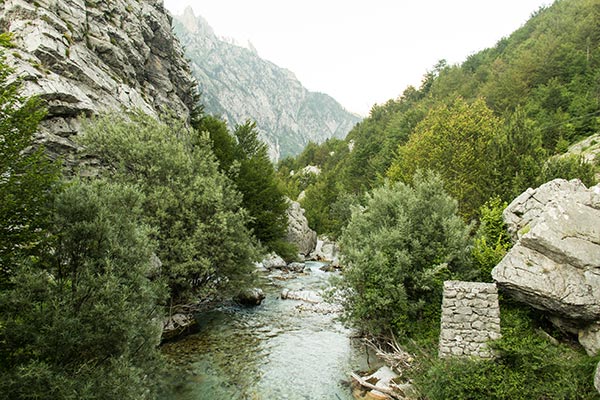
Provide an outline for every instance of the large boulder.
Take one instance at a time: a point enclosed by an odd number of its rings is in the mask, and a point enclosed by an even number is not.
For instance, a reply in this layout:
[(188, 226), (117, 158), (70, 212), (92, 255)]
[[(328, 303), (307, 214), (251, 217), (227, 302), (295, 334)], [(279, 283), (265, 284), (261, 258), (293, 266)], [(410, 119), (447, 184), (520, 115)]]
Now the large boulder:
[(310, 255), (310, 259), (314, 260), (321, 261), (331, 262), (335, 267), (339, 266), (339, 258), (340, 252), (339, 245), (325, 236), (323, 236), (317, 240), (317, 244), (314, 250)]
[(255, 306), (260, 305), (265, 298), (266, 297), (262, 289), (258, 288), (246, 288), (238, 293), (236, 299), (240, 304), (248, 306)]
[(298, 252), (304, 256), (308, 255), (314, 250), (317, 243), (317, 234), (309, 227), (308, 222), (304, 214), (304, 209), (302, 209), (299, 203), (288, 199), (289, 206), (287, 211), (288, 217), (288, 224), (287, 241), (298, 246)]
[(493, 269), (492, 274), (495, 281), (518, 300), (562, 318), (584, 325), (600, 319), (600, 184), (588, 189), (578, 180), (567, 181), (562, 179), (556, 179), (535, 189), (529, 189), (512, 202), (503, 213), (508, 229), (516, 243), (500, 263)]

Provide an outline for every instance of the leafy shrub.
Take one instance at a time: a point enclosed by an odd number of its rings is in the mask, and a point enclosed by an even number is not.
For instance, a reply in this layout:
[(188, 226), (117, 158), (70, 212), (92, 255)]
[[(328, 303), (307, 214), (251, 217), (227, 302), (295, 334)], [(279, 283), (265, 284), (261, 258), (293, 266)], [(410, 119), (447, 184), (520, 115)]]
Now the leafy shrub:
[(468, 275), (470, 271), (467, 260), (470, 247), (469, 228), (457, 214), (457, 203), (444, 191), (441, 179), (436, 174), (416, 172), (413, 187), (402, 183), (387, 183), (366, 196), (365, 207), (354, 207), (351, 219), (340, 240), (346, 266), (343, 282), (347, 293), (347, 319), (372, 334), (387, 333), (392, 330), (398, 333), (415, 333), (421, 323), (429, 327), (438, 324), (442, 288), (444, 280)]
[(505, 225), (502, 215), (503, 210), (507, 207), (507, 203), (501, 201), (500, 197), (494, 197), (484, 204), (480, 209), (480, 226), (476, 236), (472, 254), (476, 265), (480, 273), (478, 278), (482, 281), (487, 281), (491, 282), (491, 271), (501, 260), (510, 248), (512, 244)]
[(171, 120), (165, 123), (137, 112), (129, 116), (109, 115), (97, 119), (86, 125), (82, 142), (88, 146), (88, 150), (110, 164), (114, 170), (111, 177), (119, 182), (137, 185), (145, 196), (143, 209), (145, 222), (155, 229), (153, 237), (158, 243), (157, 255), (163, 264), (162, 271), (168, 281), (174, 298), (184, 300), (189, 296), (206, 296), (221, 292), (235, 282), (249, 277), (256, 254), (255, 244), (247, 227), (248, 213), (241, 207), (243, 199), (232, 183), (219, 169), (206, 135), (197, 135), (188, 129), (183, 121)]
[(0, 291), (0, 399), (149, 399), (156, 398), (163, 363), (158, 349), (161, 331), (158, 321), (161, 316), (159, 304), (163, 302), (166, 292), (163, 285), (149, 280), (153, 244), (148, 235), (148, 228), (141, 224), (143, 197), (134, 187), (98, 181), (92, 183), (74, 182), (58, 195), (54, 204), (54, 223), (49, 233), (56, 238), (52, 252), (40, 260), (23, 261), (15, 272), (9, 289)]
[(594, 166), (590, 163), (585, 162), (579, 155), (569, 155), (567, 156), (550, 158), (545, 164), (538, 182), (539, 185), (557, 178), (569, 179), (579, 179), (588, 187), (595, 185), (595, 173)]
[(557, 345), (551, 344), (546, 337), (540, 334), (528, 310), (507, 306), (502, 309), (502, 338), (491, 345), (499, 355), (495, 360), (457, 359), (435, 359), (415, 379), (422, 393), (430, 400), (440, 399), (524, 399), (596, 399), (600, 398), (593, 386), (593, 373), (599, 357), (592, 358), (563, 344)]

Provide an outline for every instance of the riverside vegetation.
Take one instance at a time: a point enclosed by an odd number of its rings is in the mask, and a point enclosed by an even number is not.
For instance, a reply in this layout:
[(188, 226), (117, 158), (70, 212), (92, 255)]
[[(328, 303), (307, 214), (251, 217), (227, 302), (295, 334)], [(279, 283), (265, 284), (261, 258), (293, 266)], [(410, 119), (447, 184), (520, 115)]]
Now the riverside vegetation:
[[(222, 121), (196, 110), (190, 125), (166, 115), (161, 121), (142, 114), (108, 115), (86, 121), (81, 142), (106, 164), (97, 178), (62, 179), (59, 165), (46, 160), (41, 150), (30, 152), (34, 132), (44, 113), (41, 101), (19, 95), (19, 82), (9, 81), (10, 69), (0, 62), (1, 141), (0, 153), (0, 399), (159, 399), (166, 390), (161, 379), (167, 367), (157, 348), (160, 338), (159, 323), (165, 304), (228, 294), (251, 279), (252, 263), (264, 249), (295, 253), (282, 242), (284, 192), (294, 199), (304, 190), (303, 204), (313, 228), (340, 240), (347, 262), (340, 286), (345, 295), (346, 321), (369, 335), (393, 335), (420, 357), (406, 375), (414, 381), (423, 399), (488, 399), (599, 398), (592, 384), (592, 371), (599, 357), (588, 357), (560, 331), (549, 332), (561, 342), (553, 345), (539, 331), (552, 329), (543, 315), (503, 299), (502, 339), (493, 344), (499, 355), (492, 362), (436, 359), (442, 281), (447, 279), (490, 280), (490, 270), (511, 246), (500, 215), (507, 202), (528, 187), (555, 177), (578, 178), (591, 185), (599, 168), (574, 156), (557, 157), (573, 143), (598, 131), (600, 91), (600, 3), (596, 0), (562, 0), (535, 13), (527, 24), (494, 47), (470, 56), (462, 65), (437, 64), (418, 89), (409, 87), (400, 98), (372, 108), (371, 115), (353, 129), (345, 140), (332, 139), (321, 145), (309, 144), (300, 156), (280, 162), (277, 177), (251, 122), (237, 127), (231, 133)], [(308, 165), (320, 167), (320, 175), (300, 172)], [(3, 48), (11, 43), (2, 35)]]
[[(424, 399), (540, 399), (544, 398), (589, 399), (600, 397), (593, 386), (593, 371), (599, 357), (588, 357), (567, 333), (556, 330), (543, 314), (501, 298), (502, 338), (493, 344), (499, 357), (492, 361), (436, 359), (443, 280), (449, 279), (491, 281), (490, 271), (512, 246), (501, 216), (506, 204), (526, 189), (556, 178), (580, 178), (587, 186), (593, 185), (600, 170), (598, 161), (586, 162), (577, 154), (568, 153), (570, 145), (598, 132), (600, 91), (600, 29), (596, 21), (600, 16), (600, 3), (595, 0), (563, 0), (538, 10), (525, 25), (493, 47), (472, 55), (460, 65), (449, 65), (443, 60), (424, 76), (420, 88), (408, 87), (400, 97), (372, 108), (370, 116), (357, 125), (344, 140), (331, 139), (320, 145), (310, 143), (298, 157), (281, 160), (278, 170), (290, 197), (299, 199), (314, 230), (339, 240), (346, 259), (341, 287), (346, 295), (346, 321), (367, 335), (396, 337), (405, 348), (419, 355), (412, 369), (402, 373), (412, 379)], [(551, 344), (541, 331), (559, 339), (559, 344)]]
[[(294, 249), (281, 244), (285, 233), (285, 198), (275, 182), (275, 171), (251, 123), (235, 128), (235, 141), (223, 123), (217, 123), (221, 140), (230, 140), (228, 164), (214, 156), (219, 151), (211, 118), (196, 110), (191, 127), (183, 121), (165, 116), (164, 122), (140, 113), (107, 115), (87, 120), (80, 141), (105, 164), (96, 178), (63, 178), (59, 162), (48, 162), (41, 148), (31, 153), (34, 133), (45, 112), (41, 100), (21, 97), (19, 81), (9, 82), (11, 71), (2, 59), (0, 63), (0, 104), (2, 108), (0, 152), (0, 399), (46, 398), (51, 399), (159, 399), (166, 389), (162, 379), (167, 367), (158, 349), (166, 304), (194, 299), (218, 299), (229, 295), (251, 280), (254, 262), (263, 251), (275, 249), (295, 253)], [(2, 35), (3, 44), (10, 45), (10, 37)]]

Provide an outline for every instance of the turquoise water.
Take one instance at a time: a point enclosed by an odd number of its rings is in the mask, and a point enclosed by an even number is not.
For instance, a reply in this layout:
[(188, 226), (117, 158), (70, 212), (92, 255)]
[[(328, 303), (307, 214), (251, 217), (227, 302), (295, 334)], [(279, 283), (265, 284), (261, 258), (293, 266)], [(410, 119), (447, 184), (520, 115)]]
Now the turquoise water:
[(260, 306), (252, 308), (229, 306), (199, 315), (200, 328), (198, 332), (179, 341), (163, 346), (163, 352), (184, 371), (184, 376), (171, 400), (238, 399), (272, 399), (349, 400), (353, 398), (348, 384), (350, 371), (367, 368), (365, 348), (357, 339), (351, 339), (352, 332), (341, 325), (333, 314), (323, 314), (300, 308), (303, 302), (294, 300), (282, 300), (278, 297), (284, 288), (295, 290), (318, 290), (327, 287), (330, 274), (319, 270), (323, 263), (307, 263), (310, 274), (305, 275), (291, 274), (292, 279), (284, 280), (266, 278), (263, 288), (267, 297)]

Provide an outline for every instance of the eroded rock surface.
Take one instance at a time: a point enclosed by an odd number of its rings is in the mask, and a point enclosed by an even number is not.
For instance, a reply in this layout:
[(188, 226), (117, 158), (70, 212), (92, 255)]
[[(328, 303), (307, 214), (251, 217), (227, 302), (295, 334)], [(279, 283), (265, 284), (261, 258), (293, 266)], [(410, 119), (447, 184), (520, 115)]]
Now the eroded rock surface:
[(116, 0), (112, 1), (90, 0), (38, 0), (34, 2), (19, 0), (0, 1), (0, 23), (2, 31), (12, 33), (15, 48), (5, 51), (6, 60), (15, 70), (16, 75), (23, 78), (24, 95), (37, 95), (46, 102), (48, 113), (40, 128), (39, 141), (45, 144), (49, 154), (54, 157), (62, 156), (67, 165), (75, 162), (73, 155), (78, 148), (72, 139), (81, 129), (78, 117), (89, 116), (108, 111), (138, 109), (153, 116), (169, 112), (184, 118), (188, 117), (190, 109), (193, 105), (196, 86), (180, 45), (171, 31), (171, 19), (163, 6), (162, 0)]
[(494, 269), (492, 275), (499, 285), (509, 292), (517, 299), (537, 308), (567, 319), (590, 322), (600, 319), (600, 185), (587, 189), (579, 180), (567, 181), (558, 179), (547, 183), (536, 189), (529, 189), (510, 204), (503, 214), (516, 244)]

